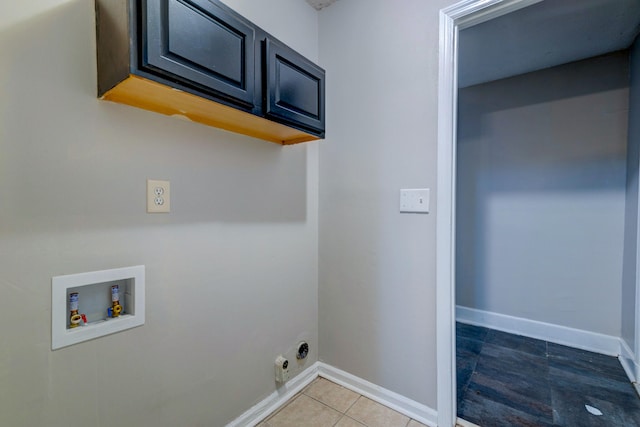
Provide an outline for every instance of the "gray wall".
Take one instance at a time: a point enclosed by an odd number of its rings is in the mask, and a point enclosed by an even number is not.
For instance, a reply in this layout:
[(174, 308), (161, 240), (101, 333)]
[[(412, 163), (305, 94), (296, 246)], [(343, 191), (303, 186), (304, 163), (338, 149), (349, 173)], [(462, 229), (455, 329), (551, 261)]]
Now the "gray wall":
[(435, 216), (435, 190), (432, 194), (431, 215), (399, 214), (399, 188), (436, 187), (438, 36), (438, 11), (456, 0), (404, 0), (397, 2), (382, 0), (343, 0), (320, 12), (320, 60), (327, 70), (327, 139), (320, 146), (320, 271), (319, 300), (320, 358), (330, 364), (436, 409)]
[(623, 246), (628, 100), (628, 56), (626, 51), (460, 90), (459, 102), (456, 298), (458, 305), (616, 336), (620, 336), (620, 309)]
[[(91, 427), (110, 425), (153, 426), (223, 426), (275, 390), (273, 362), (281, 352), (293, 359), (293, 348), (301, 338), (310, 340), (312, 364), (317, 358), (317, 235), (318, 147), (316, 143), (285, 147), (141, 110), (96, 99), (94, 2), (89, 0), (40, 0), (0, 3), (0, 283), (0, 424), (17, 427), (81, 425)], [(51, 352), (51, 276), (138, 264), (146, 265), (147, 322), (143, 327)], [(229, 5), (312, 59), (318, 59), (317, 12), (300, 0), (226, 0)], [(145, 214), (146, 178), (171, 180), (172, 212), (166, 216)]]
[(640, 120), (637, 119), (640, 115), (640, 41), (636, 40), (630, 52), (630, 86), (629, 117), (634, 119), (629, 120), (627, 156), (627, 169), (625, 218), (624, 253), (622, 294), (622, 330), (621, 335), (631, 350), (635, 351), (636, 341), (636, 302), (637, 280), (638, 244), (638, 191), (640, 152)]

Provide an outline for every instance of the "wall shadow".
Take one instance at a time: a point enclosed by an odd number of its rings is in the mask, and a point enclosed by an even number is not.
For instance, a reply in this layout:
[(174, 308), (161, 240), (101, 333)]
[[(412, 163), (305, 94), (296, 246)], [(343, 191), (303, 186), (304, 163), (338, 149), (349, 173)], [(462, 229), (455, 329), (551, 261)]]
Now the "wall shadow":
[[(0, 149), (3, 153), (0, 162), (1, 230), (6, 233), (24, 230), (94, 229), (169, 224), (202, 223), (298, 223), (307, 221), (307, 163), (310, 157), (307, 144), (286, 147), (142, 110), (97, 99), (95, 20), (93, 1), (74, 0), (1, 30), (0, 43), (3, 59), (0, 67)], [(146, 179), (164, 179), (172, 181), (172, 212), (168, 215), (148, 215), (145, 211)]]

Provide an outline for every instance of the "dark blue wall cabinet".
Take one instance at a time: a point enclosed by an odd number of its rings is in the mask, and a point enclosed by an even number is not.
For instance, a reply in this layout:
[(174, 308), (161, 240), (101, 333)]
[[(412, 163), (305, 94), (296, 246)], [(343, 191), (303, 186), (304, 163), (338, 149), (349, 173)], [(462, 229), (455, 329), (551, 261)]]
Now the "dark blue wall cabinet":
[(135, 106), (169, 115), (183, 115), (191, 120), (283, 144), (303, 142), (325, 138), (325, 73), (322, 69), (244, 18), (217, 0), (96, 0), (98, 75), (98, 94), (100, 98)]
[(206, 0), (182, 1), (157, 1), (147, 0), (144, 12), (145, 20), (142, 25), (143, 45), (142, 68), (199, 87), (206, 92), (210, 92), (249, 108), (253, 108), (255, 92), (254, 77), (255, 70), (254, 59), (255, 30), (252, 24), (225, 10), (219, 5)]
[(271, 118), (302, 127), (313, 133), (323, 133), (325, 128), (324, 113), (324, 70), (286, 46), (274, 40), (268, 39), (264, 42), (266, 62), (264, 68), (266, 74), (265, 85), (265, 95), (266, 115)]

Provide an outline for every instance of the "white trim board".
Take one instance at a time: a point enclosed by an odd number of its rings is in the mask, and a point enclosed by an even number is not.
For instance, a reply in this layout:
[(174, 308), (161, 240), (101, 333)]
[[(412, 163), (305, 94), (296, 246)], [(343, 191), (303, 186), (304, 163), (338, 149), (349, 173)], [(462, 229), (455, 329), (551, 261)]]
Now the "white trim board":
[(515, 334), (543, 340), (598, 353), (617, 357), (630, 381), (636, 388), (640, 395), (640, 386), (637, 381), (640, 377), (640, 367), (633, 352), (628, 345), (622, 338), (527, 319), (460, 306), (456, 306), (456, 320), (462, 323), (480, 326)]
[(621, 352), (621, 342), (619, 337), (612, 336), (528, 319), (460, 306), (456, 306), (456, 319), (460, 322), (475, 325), (543, 340), (611, 356), (619, 356)]
[(439, 52), (437, 166), (436, 262), (436, 330), (438, 425), (442, 427), (453, 427), (456, 421), (455, 304), (455, 194), (457, 107), (458, 31), (462, 28), (467, 28), (538, 2), (540, 0), (463, 0), (440, 11), (439, 20)]
[(630, 380), (637, 388), (638, 379), (640, 379), (640, 366), (635, 360), (635, 356), (633, 352), (630, 348), (625, 340), (621, 338), (620, 341), (620, 354), (619, 359), (622, 365), (622, 366)]
[(314, 380), (318, 377), (318, 361), (281, 386), (275, 391), (234, 420), (227, 424), (226, 427), (251, 427), (255, 426), (277, 410)]
[(428, 426), (437, 427), (437, 413), (434, 409), (394, 392), (379, 386), (334, 367), (318, 361), (319, 371), (319, 376), (327, 379), (392, 409)]
[[(436, 328), (438, 425), (442, 427), (453, 427), (456, 419), (455, 330), (455, 198), (457, 106), (458, 36), (459, 30), (479, 24), (538, 2), (540, 0), (463, 0), (440, 11), (439, 22), (438, 132), (437, 137), (437, 193), (436, 238)], [(640, 317), (636, 311), (636, 333), (640, 335)], [(636, 292), (636, 297), (640, 302), (640, 292)]]
[(280, 408), (315, 379), (320, 376), (405, 415), (428, 426), (437, 427), (437, 412), (431, 408), (360, 378), (322, 362), (317, 362), (282, 386), (227, 425), (226, 427), (254, 427)]

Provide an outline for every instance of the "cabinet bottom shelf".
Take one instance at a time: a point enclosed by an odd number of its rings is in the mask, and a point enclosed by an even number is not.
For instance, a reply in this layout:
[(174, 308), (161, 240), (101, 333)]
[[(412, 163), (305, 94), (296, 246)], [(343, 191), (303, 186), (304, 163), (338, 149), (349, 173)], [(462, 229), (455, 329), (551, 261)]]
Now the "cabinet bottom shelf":
[(178, 116), (192, 121), (284, 145), (306, 142), (321, 139), (316, 136), (301, 131), (230, 107), (135, 75), (131, 75), (104, 94), (101, 99), (120, 103), (171, 116)]

